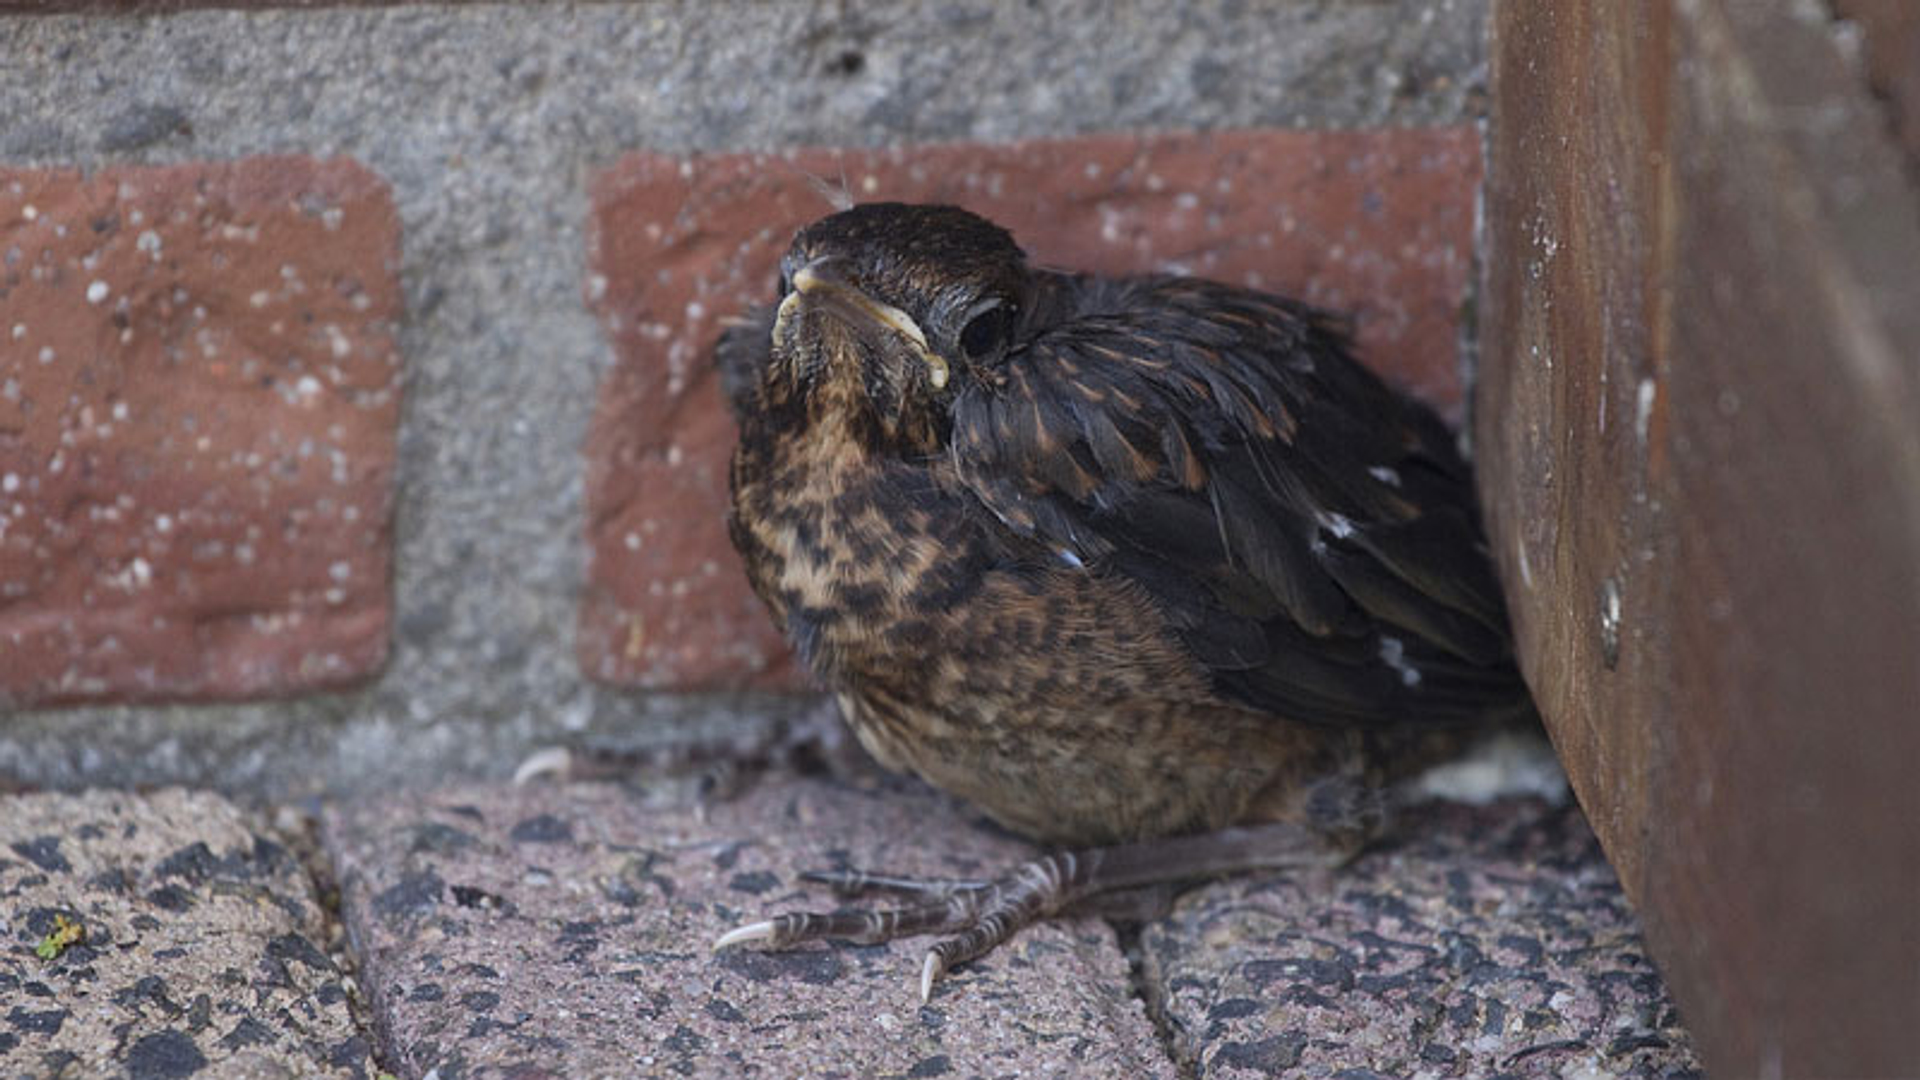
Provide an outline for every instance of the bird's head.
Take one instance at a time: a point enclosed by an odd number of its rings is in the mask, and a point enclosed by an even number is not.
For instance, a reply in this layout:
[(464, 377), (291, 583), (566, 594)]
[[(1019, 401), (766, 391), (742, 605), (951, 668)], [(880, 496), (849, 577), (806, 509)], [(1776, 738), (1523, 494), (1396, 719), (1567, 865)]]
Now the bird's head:
[(781, 263), (779, 305), (773, 329), (767, 388), (775, 396), (804, 402), (810, 413), (841, 412), (888, 438), (924, 442), (944, 427), (944, 401), (1004, 356), (1024, 326), (1034, 284), (1022, 253), (1006, 230), (957, 207), (879, 203), (860, 205), (819, 220), (800, 231)]

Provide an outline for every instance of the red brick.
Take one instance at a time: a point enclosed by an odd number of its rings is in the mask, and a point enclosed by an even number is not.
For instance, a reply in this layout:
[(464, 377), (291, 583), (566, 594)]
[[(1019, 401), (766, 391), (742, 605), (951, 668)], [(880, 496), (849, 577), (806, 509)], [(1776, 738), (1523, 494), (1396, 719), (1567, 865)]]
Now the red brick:
[(393, 326), (399, 316), (397, 215), (386, 184), (353, 162), (264, 157), (235, 163), (112, 169), (101, 172), (0, 170), (0, 699), (23, 705), (112, 700), (236, 699), (338, 686), (377, 670), (386, 657), (390, 599), (390, 508), (400, 385)]
[(1206, 135), (1108, 136), (996, 146), (946, 145), (871, 151), (823, 149), (776, 154), (681, 158), (634, 153), (595, 178), (588, 301), (606, 324), (618, 361), (602, 387), (588, 446), (589, 580), (577, 642), (582, 667), (594, 677), (621, 685), (685, 688), (797, 685), (783, 648), (743, 580), (724, 533), (726, 459), (734, 434), (709, 370), (708, 349), (724, 318), (772, 298), (774, 267), (796, 227), (830, 210), (819, 178), (864, 200), (948, 201), (974, 208), (1010, 227), (1038, 263), (1110, 272), (1170, 269), (1287, 292), (1357, 315), (1366, 360), (1451, 414), (1458, 412), (1457, 319), (1469, 280), (1480, 157), (1477, 131), (1460, 128), (1348, 132), (1266, 130)]

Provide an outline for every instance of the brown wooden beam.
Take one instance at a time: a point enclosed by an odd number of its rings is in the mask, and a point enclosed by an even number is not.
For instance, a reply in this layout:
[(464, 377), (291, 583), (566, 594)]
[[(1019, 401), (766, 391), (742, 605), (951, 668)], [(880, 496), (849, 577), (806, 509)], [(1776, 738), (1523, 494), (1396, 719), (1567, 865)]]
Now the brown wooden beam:
[(1712, 1069), (1724, 1075), (1920, 1075), (1920, 208), (1885, 113), (1821, 19), (1737, 0), (1636, 4), (1515, 2), (1495, 10), (1485, 335), (1475, 430), (1491, 533), (1508, 582), (1527, 672), (1580, 797), (1645, 918), (1650, 942)]

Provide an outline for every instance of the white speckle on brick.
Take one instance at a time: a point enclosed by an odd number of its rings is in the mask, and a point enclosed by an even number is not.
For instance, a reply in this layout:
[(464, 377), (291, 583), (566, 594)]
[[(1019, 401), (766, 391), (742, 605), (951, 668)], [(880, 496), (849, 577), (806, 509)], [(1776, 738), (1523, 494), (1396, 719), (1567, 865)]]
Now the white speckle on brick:
[(152, 568), (142, 557), (137, 556), (118, 573), (106, 578), (106, 584), (129, 593), (149, 586), (152, 579)]
[(18, 490), (20, 486), (20, 480), (17, 474), (10, 472), (0, 478), (0, 492), (12, 493)]
[(162, 248), (162, 240), (158, 233), (152, 230), (144, 230), (135, 241), (137, 249), (147, 254), (153, 259), (157, 261), (160, 256)]
[(327, 324), (324, 329), (328, 338), (330, 351), (334, 359), (346, 359), (352, 351), (352, 343), (346, 334), (335, 324)]
[(15, 324), (11, 330), (11, 335), (14, 340), (19, 340), (24, 338), (27, 333), (27, 327), (23, 324)]
[(171, 532), (173, 523), (172, 518), (166, 514), (160, 514), (155, 517), (154, 522), (154, 526), (156, 531), (163, 534)]
[(266, 306), (270, 299), (270, 294), (263, 290), (252, 292), (249, 301), (252, 307), (259, 308)]
[(117, 421), (125, 421), (129, 415), (129, 408), (126, 402), (122, 401), (116, 401), (113, 405), (111, 411), (112, 418)]
[[(623, 538), (624, 546), (631, 551), (638, 551), (642, 543), (641, 537), (637, 534), (632, 532), (627, 532)], [(11, 475), (7, 479), (12, 480)], [(9, 488), (6, 490), (13, 490)]]
[(321, 217), (323, 227), (329, 231), (337, 231), (343, 222), (344, 212), (340, 207), (330, 207), (322, 212)]
[(325, 600), (328, 604), (337, 606), (343, 604), (346, 598), (346, 594), (344, 590), (337, 588), (328, 588), (323, 595)]
[(351, 575), (351, 564), (343, 559), (332, 563), (329, 568), (329, 576), (333, 581), (343, 583), (348, 580)]
[(89, 303), (97, 304), (102, 302), (109, 296), (110, 288), (106, 282), (101, 280), (95, 280), (87, 287), (86, 296)]
[(32, 204), (27, 204), (22, 207), (22, 215), (25, 220), (30, 222), (36, 220), (39, 213), (37, 207)]
[(323, 387), (319, 380), (311, 375), (303, 375), (297, 382), (295, 388), (297, 393), (304, 397), (311, 397), (317, 395), (322, 391)]

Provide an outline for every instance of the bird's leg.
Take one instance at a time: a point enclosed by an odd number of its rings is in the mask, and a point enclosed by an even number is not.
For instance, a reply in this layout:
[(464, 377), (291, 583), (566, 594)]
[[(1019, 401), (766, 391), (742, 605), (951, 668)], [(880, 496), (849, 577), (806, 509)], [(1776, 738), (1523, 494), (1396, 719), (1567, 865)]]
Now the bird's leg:
[(1339, 865), (1357, 852), (1359, 845), (1350, 835), (1295, 822), (1280, 822), (1045, 855), (990, 883), (935, 878), (924, 880), (855, 871), (806, 875), (847, 892), (878, 890), (925, 897), (895, 908), (827, 913), (794, 912), (736, 928), (714, 942), (716, 950), (750, 942), (774, 949), (836, 937), (871, 943), (920, 934), (948, 934), (928, 951), (922, 970), (920, 988), (923, 1001), (930, 997), (932, 985), (945, 971), (989, 952), (1024, 927), (1101, 894), (1246, 871)]
[(850, 896), (873, 892), (887, 892), (905, 894), (931, 894), (944, 897), (953, 893), (986, 889), (991, 883), (973, 879), (927, 878), (882, 874), (853, 869), (832, 871), (805, 871), (799, 875), (804, 880), (826, 885), (838, 893)]

